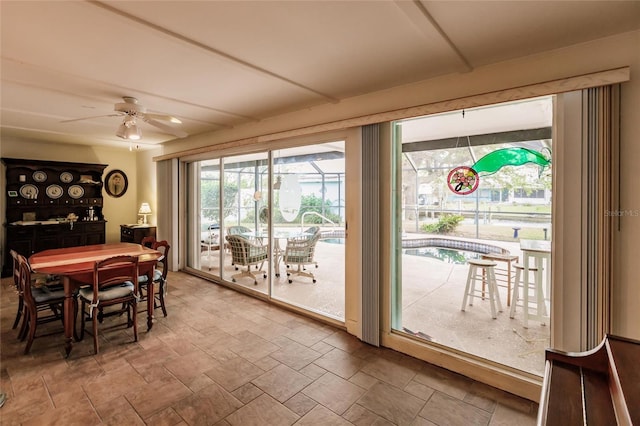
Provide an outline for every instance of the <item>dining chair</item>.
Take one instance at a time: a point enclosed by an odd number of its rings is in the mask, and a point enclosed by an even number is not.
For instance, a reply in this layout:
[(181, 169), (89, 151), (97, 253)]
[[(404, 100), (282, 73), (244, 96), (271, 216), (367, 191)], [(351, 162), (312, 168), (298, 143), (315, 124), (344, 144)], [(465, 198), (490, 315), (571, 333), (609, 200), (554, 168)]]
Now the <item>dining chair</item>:
[[(165, 297), (167, 293), (168, 286), (167, 282), (168, 266), (168, 257), (170, 249), (170, 245), (166, 240), (156, 241), (154, 237), (144, 237), (141, 243), (144, 246), (161, 252), (162, 256), (158, 260), (154, 272), (153, 278), (154, 286), (157, 286), (157, 294), (154, 287), (154, 309), (161, 308), (165, 317), (167, 316), (165, 301)], [(138, 280), (141, 297), (140, 302), (147, 300), (148, 294), (148, 277), (145, 275), (139, 275)], [(156, 304), (156, 299), (159, 304)]]
[[(133, 326), (134, 341), (138, 341), (137, 326), (138, 269), (138, 256), (114, 256), (103, 260), (95, 262), (93, 270), (93, 282), (91, 286), (80, 288), (74, 307), (77, 312), (79, 300), (81, 304), (81, 330), (78, 339), (82, 341), (84, 337), (86, 320), (91, 318), (95, 353), (99, 353), (98, 334), (98, 322), (104, 317), (123, 314), (126, 310), (127, 316), (127, 328)], [(95, 311), (114, 305), (122, 305), (120, 309), (105, 313), (99, 317)], [(122, 324), (116, 324), (108, 328), (116, 327)]]
[(15, 319), (12, 328), (15, 330), (23, 316), (24, 300), (23, 293), (20, 287), (20, 271), (19, 254), (14, 250), (10, 250), (10, 254), (12, 258), (13, 266), (13, 278), (14, 282), (15, 290), (18, 296), (18, 305)]
[[(304, 267), (307, 265), (314, 265), (317, 269), (318, 265), (314, 258), (316, 244), (320, 237), (320, 232), (310, 235), (306, 235), (287, 239), (285, 250), (283, 257), (283, 261), (287, 269), (288, 282), (292, 283), (291, 275), (293, 274), (310, 277), (315, 284), (316, 282), (314, 274), (306, 271)], [(291, 269), (291, 265), (298, 265), (295, 271)]]
[[(24, 297), (20, 285), (19, 257), (22, 256), (14, 250), (10, 250), (10, 254), (12, 258), (13, 266), (13, 275), (15, 290), (18, 297), (18, 305), (16, 315), (12, 329), (16, 329), (21, 319), (26, 318), (23, 314), (24, 310)], [(31, 285), (46, 285), (48, 290), (60, 290), (63, 288), (59, 277), (50, 275), (33, 273), (31, 270)], [(24, 322), (18, 335), (18, 338), (21, 338), (26, 329)], [(55, 304), (51, 308), (55, 315), (59, 315)], [(43, 310), (48, 309), (47, 306), (42, 306), (38, 309)]]
[[(255, 274), (262, 273), (264, 278), (268, 278), (266, 272), (262, 271), (262, 267), (268, 258), (268, 246), (257, 244), (240, 235), (226, 235), (225, 237), (231, 249), (232, 259), (232, 264), (236, 266), (246, 266), (248, 269), (232, 276), (232, 281), (235, 282), (237, 278), (246, 277), (252, 277), (256, 286), (257, 284)], [(254, 264), (258, 270), (250, 271)]]
[(60, 320), (64, 327), (63, 305), (65, 298), (64, 289), (52, 290), (45, 286), (41, 287), (33, 287), (32, 282), (31, 269), (27, 259), (23, 256), (16, 253), (18, 263), (19, 277), (19, 286), (23, 299), (23, 317), (22, 326), (19, 336), (21, 341), (27, 340), (27, 342), (24, 353), (29, 354), (33, 341), (36, 336), (37, 325)]

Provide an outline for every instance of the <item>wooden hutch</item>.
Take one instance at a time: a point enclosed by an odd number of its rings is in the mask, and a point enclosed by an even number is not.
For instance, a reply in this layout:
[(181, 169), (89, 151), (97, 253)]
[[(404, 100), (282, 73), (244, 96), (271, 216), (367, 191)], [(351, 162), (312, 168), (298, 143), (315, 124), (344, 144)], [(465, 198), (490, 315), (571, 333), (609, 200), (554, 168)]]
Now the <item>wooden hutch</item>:
[(102, 213), (103, 203), (103, 172), (107, 165), (6, 158), (1, 159), (6, 168), (6, 212), (5, 216), (6, 240), (4, 251), (5, 260), (2, 271), (2, 276), (9, 276), (12, 272), (12, 262), (9, 252), (12, 249), (27, 257), (34, 253), (47, 249), (105, 243), (105, 221)]

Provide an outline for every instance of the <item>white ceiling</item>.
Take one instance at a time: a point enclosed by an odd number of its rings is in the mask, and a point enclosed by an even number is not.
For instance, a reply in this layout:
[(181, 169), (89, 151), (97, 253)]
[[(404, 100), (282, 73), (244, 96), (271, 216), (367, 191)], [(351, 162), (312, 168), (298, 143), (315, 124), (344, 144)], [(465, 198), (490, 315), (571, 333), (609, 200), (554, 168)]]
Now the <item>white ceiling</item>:
[[(125, 96), (137, 97), (149, 112), (171, 114), (183, 121), (179, 128), (191, 135), (210, 132), (325, 103), (337, 103), (346, 98), (450, 73), (465, 72), (483, 65), (524, 56), (640, 28), (640, 1), (226, 1), (0, 1), (1, 31), (1, 135), (77, 144), (129, 146), (114, 134), (122, 119), (114, 116), (61, 123), (66, 120), (112, 114), (114, 105)], [(144, 123), (141, 143), (153, 145), (176, 138)]]

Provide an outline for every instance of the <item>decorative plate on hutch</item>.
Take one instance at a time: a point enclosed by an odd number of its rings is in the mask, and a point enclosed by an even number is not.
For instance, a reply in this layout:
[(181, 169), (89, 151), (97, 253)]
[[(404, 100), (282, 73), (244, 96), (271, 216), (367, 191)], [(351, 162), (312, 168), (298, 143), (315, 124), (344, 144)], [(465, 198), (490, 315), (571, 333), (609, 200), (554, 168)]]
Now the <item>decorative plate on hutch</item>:
[(68, 188), (68, 193), (71, 198), (76, 199), (81, 198), (84, 194), (84, 188), (78, 185), (73, 185)]
[(36, 199), (38, 194), (38, 188), (34, 185), (30, 184), (26, 184), (22, 186), (21, 187), (19, 191), (19, 192), (22, 197), (26, 199)]
[(43, 171), (35, 171), (32, 176), (34, 181), (37, 182), (43, 182), (47, 180), (47, 174)]
[(60, 198), (63, 195), (64, 191), (62, 187), (58, 185), (54, 184), (50, 185), (46, 188), (46, 194), (49, 198), (54, 199)]
[(64, 183), (70, 183), (73, 181), (73, 177), (72, 173), (68, 172), (64, 172), (60, 174), (60, 181)]

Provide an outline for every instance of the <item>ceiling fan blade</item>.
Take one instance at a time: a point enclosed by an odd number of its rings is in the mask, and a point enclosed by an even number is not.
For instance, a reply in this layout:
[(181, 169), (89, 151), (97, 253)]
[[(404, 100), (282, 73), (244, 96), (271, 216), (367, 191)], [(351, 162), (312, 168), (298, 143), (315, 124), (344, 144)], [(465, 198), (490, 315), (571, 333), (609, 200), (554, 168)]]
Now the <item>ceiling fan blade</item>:
[(156, 120), (149, 118), (147, 113), (144, 118), (145, 122), (158, 128), (165, 132), (181, 138), (188, 136), (188, 133), (177, 129), (175, 129), (170, 126)]
[(60, 123), (66, 123), (78, 121), (104, 117), (111, 117), (122, 116), (123, 114), (118, 113), (120, 114), (111, 114), (92, 116), (74, 119), (60, 121)]
[(174, 116), (169, 115), (165, 114), (146, 113), (144, 114), (147, 118), (151, 119), (156, 120), (168, 121), (172, 123), (181, 124), (182, 122), (181, 120)]

